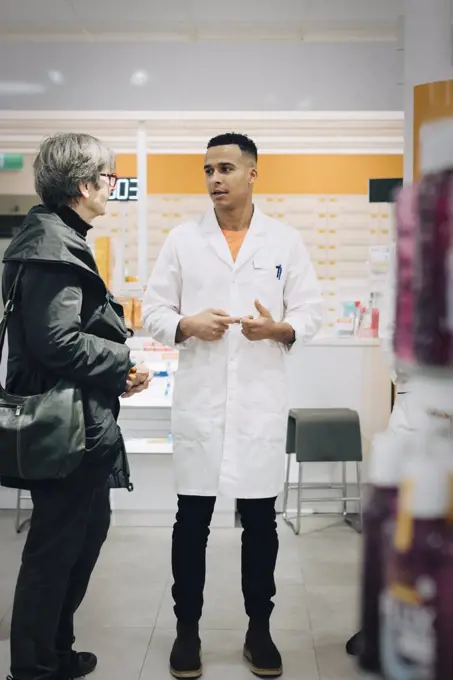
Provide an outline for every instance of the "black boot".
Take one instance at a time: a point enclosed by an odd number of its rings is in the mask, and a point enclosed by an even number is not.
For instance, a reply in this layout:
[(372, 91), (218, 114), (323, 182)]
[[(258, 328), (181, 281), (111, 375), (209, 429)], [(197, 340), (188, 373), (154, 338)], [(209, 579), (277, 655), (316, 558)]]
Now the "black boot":
[[(76, 652), (71, 649), (69, 652), (59, 652), (59, 676), (65, 680), (77, 680), (90, 674), (96, 669), (98, 662), (96, 655), (90, 652)], [(72, 645), (75, 641), (75, 637), (72, 638)]]
[(85, 677), (94, 671), (97, 666), (98, 661), (95, 654), (88, 652), (78, 652), (72, 651), (71, 654), (70, 666), (71, 680), (76, 680)]
[(244, 656), (250, 663), (252, 673), (261, 678), (273, 678), (281, 676), (283, 672), (282, 661), (281, 655), (272, 639), (269, 626), (269, 622), (252, 622), (251, 620), (246, 636), (244, 648)]
[(177, 636), (173, 646), (170, 658), (170, 672), (172, 676), (176, 678), (191, 679), (199, 678), (202, 674), (201, 651), (201, 643), (199, 633), (198, 624), (186, 625), (178, 622), (177, 627)]
[(347, 641), (346, 646), (346, 651), (348, 655), (356, 657), (360, 656), (361, 650), (361, 633), (360, 631), (354, 635)]

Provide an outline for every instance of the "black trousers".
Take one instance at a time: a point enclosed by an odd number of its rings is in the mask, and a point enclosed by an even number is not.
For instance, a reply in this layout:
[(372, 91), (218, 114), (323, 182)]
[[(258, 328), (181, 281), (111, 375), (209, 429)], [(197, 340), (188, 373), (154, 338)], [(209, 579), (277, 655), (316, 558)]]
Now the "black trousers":
[(32, 491), (33, 509), (30, 528), (24, 549), (16, 588), (11, 627), (11, 674), (15, 680), (52, 680), (65, 677), (65, 667), (68, 663), (73, 642), (74, 630), (73, 618), (86, 593), (91, 575), (107, 535), (110, 523), (110, 501), (108, 489), (90, 487), (88, 481), (84, 488), (81, 484), (67, 484), (63, 482)]
[[(174, 583), (172, 591), (175, 604), (174, 611), (178, 621), (185, 624), (194, 624), (201, 619), (206, 571), (206, 550), (211, 520), (215, 505), (216, 497), (190, 496), (178, 496), (178, 510), (173, 531), (172, 556), (172, 564)], [(251, 620), (268, 622), (274, 607), (272, 600), (276, 593), (274, 574), (279, 545), (277, 532), (275, 506), (276, 498), (238, 500), (238, 509), (243, 527), (242, 540), (242, 588), (246, 612)]]

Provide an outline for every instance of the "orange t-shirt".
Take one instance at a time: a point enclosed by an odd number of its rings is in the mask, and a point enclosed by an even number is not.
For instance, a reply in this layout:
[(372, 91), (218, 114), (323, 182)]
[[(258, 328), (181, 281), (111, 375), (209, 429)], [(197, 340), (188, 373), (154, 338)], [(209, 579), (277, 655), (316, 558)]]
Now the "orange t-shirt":
[(248, 230), (247, 229), (239, 231), (222, 230), (230, 250), (233, 260), (236, 261), (239, 252), (245, 238)]

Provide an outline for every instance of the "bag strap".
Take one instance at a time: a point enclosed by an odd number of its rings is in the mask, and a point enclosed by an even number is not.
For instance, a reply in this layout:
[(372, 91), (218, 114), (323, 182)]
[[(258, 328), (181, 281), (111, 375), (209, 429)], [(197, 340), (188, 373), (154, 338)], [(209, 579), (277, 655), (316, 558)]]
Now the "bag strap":
[[(18, 292), (19, 284), (25, 266), (23, 262), (19, 267), (18, 272), (8, 294), (7, 301), (5, 305), (4, 314), (3, 318), (0, 324), (0, 362), (2, 358), (8, 322), (13, 311)], [(2, 386), (0, 381), (0, 388)]]

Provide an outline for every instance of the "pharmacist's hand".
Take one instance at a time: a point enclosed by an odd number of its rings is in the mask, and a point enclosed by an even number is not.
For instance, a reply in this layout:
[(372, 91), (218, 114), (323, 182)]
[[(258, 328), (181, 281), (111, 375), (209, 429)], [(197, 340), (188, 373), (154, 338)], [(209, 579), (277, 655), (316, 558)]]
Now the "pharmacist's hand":
[(249, 341), (256, 341), (272, 339), (275, 327), (275, 323), (269, 311), (256, 299), (255, 306), (259, 314), (260, 315), (256, 319), (251, 316), (241, 319), (242, 329), (242, 333)]
[(225, 311), (214, 309), (208, 309), (196, 315), (182, 319), (180, 323), (180, 328), (182, 336), (186, 339), (193, 337), (205, 341), (216, 341), (222, 339), (224, 335), (231, 325), (240, 322), (240, 317), (230, 317)]

